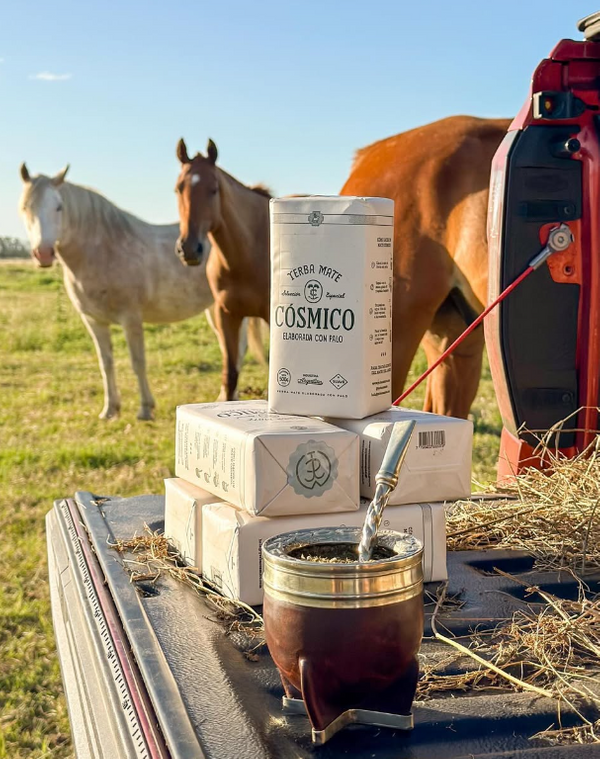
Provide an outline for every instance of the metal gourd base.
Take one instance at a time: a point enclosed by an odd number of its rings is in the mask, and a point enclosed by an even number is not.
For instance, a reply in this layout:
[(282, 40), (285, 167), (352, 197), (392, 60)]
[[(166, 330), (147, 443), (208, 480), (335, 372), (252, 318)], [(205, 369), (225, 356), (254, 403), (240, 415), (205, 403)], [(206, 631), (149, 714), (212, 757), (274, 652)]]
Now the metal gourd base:
[[(389, 728), (406, 731), (413, 730), (414, 722), (412, 713), (404, 715), (354, 708), (342, 713), (322, 730), (312, 729), (312, 740), (314, 744), (322, 745), (332, 738), (338, 731), (351, 724), (357, 724)], [(307, 716), (306, 706), (302, 699), (283, 697), (282, 702), (283, 712), (290, 715), (302, 715)]]

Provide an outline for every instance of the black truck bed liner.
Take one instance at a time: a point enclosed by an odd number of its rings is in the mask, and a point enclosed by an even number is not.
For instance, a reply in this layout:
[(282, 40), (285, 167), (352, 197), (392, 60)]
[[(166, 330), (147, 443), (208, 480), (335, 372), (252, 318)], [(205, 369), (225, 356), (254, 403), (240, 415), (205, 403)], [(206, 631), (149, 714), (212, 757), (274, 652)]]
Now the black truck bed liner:
[[(178, 759), (203, 756), (213, 759), (301, 759), (314, 756), (326, 759), (350, 756), (378, 759), (449, 759), (461, 757), (515, 757), (549, 759), (600, 757), (600, 745), (552, 747), (529, 737), (557, 722), (556, 703), (530, 693), (488, 691), (475, 694), (451, 693), (414, 704), (415, 729), (410, 733), (357, 725), (342, 731), (324, 746), (313, 747), (307, 717), (282, 715), (282, 690), (274, 664), (263, 646), (256, 661), (249, 661), (235, 635), (229, 635), (212, 608), (189, 588), (168, 577), (159, 577), (156, 594), (141, 594), (130, 581), (119, 554), (110, 545), (118, 538), (126, 539), (163, 527), (164, 498), (150, 495), (124, 499), (79, 492), (75, 498), (56, 502), (47, 519), (52, 609), (77, 757), (171, 756)], [(497, 566), (567, 598), (575, 592), (575, 583), (555, 574), (532, 572), (532, 560), (521, 552), (491, 551), (449, 553), (450, 595), (460, 593), (465, 605), (440, 617), (439, 622), (459, 636), (478, 625), (488, 629), (532, 601), (519, 586), (491, 572)], [(143, 696), (138, 701), (147, 723), (155, 724), (155, 754), (140, 737), (139, 722), (131, 717), (131, 697), (125, 696), (120, 676), (110, 669), (114, 656), (106, 648), (86, 573), (93, 570), (105, 581), (106, 599), (117, 621), (112, 628), (113, 637), (123, 636)], [(428, 661), (450, 653), (448, 647), (432, 637), (429, 621), (434, 605), (430, 603), (421, 655)], [(574, 724), (574, 716), (563, 709), (562, 725)]]

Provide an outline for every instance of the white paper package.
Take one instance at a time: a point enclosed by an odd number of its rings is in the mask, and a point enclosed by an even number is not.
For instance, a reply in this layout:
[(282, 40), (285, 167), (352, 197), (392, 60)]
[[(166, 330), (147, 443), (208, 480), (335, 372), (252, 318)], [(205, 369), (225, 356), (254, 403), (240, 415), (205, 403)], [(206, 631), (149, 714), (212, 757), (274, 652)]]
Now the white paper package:
[[(363, 500), (359, 511), (342, 514), (328, 514), (293, 516), (275, 518), (255, 517), (226, 503), (206, 504), (202, 510), (202, 574), (226, 596), (238, 599), (250, 605), (260, 605), (263, 600), (261, 547), (265, 540), (275, 535), (295, 530), (309, 528), (348, 526), (362, 526), (369, 501)], [(389, 506), (384, 511), (381, 528), (410, 533), (424, 543), (423, 569), (425, 582), (447, 580), (444, 503), (424, 503), (415, 505)]]
[(179, 478), (169, 478), (165, 481), (165, 520), (164, 535), (172, 543), (186, 563), (195, 567), (201, 568), (201, 522), (202, 518), (201, 511), (203, 505), (217, 502), (220, 500), (210, 493), (198, 487)]
[(391, 402), (391, 365), (393, 201), (385, 198), (370, 198), (313, 196), (301, 198), (283, 198), (270, 200), (271, 292), (269, 407), (276, 412), (336, 417), (361, 418), (387, 408)]
[(358, 434), (360, 439), (360, 488), (362, 497), (372, 498), (375, 491), (375, 477), (381, 465), (394, 422), (416, 419), (416, 427), (400, 473), (397, 487), (391, 494), (389, 503), (395, 505), (430, 501), (457, 500), (471, 496), (471, 474), (473, 427), (472, 421), (390, 406), (386, 411), (361, 420), (347, 419), (331, 419), (336, 425)]
[(359, 507), (358, 438), (356, 434), (338, 428), (319, 419), (270, 413), (266, 401), (238, 401), (178, 406), (176, 417), (176, 475), (253, 514), (267, 516), (277, 516), (293, 514), (356, 511)]

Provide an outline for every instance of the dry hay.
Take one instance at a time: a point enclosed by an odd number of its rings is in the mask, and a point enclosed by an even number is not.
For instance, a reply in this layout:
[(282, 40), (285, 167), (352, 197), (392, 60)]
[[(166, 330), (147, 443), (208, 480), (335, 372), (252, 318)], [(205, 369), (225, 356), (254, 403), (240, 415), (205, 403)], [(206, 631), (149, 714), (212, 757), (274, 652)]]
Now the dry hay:
[[(600, 595), (589, 598), (581, 581), (578, 601), (560, 599), (536, 587), (526, 588), (533, 601), (536, 595), (545, 602), (538, 611), (532, 607), (515, 612), (511, 619), (492, 630), (474, 632), (465, 638), (467, 645), (438, 631), (437, 618), (445, 602), (446, 584), (441, 586), (437, 605), (432, 618), (432, 629), (436, 638), (446, 643), (456, 650), (440, 661), (423, 667), (423, 676), (418, 685), (417, 698), (427, 699), (441, 693), (455, 691), (474, 692), (495, 689), (533, 692), (557, 701), (558, 727), (553, 727), (533, 737), (560, 744), (600, 742), (600, 720), (589, 720), (582, 712), (591, 710), (597, 715), (600, 710)], [(574, 727), (562, 728), (560, 708), (567, 704), (580, 718), (581, 724)], [(454, 674), (443, 674), (444, 670), (458, 663), (462, 671), (466, 655), (479, 666)], [(510, 575), (502, 573), (508, 579), (519, 581)]]
[(161, 533), (151, 531), (145, 524), (145, 534), (125, 540), (119, 539), (110, 546), (122, 554), (132, 554), (135, 558), (122, 557), (122, 561), (132, 583), (148, 582), (155, 583), (163, 575), (167, 575), (191, 588), (205, 599), (215, 611), (217, 618), (226, 624), (228, 632), (240, 632), (252, 640), (254, 644), (253, 648), (245, 653), (248, 659), (254, 660), (252, 652), (264, 644), (264, 625), (262, 616), (251, 607), (240, 601), (226, 598), (217, 592), (200, 574), (198, 568), (186, 565), (177, 551)]
[(544, 453), (549, 467), (542, 472), (532, 468), (493, 491), (498, 497), (498, 501), (462, 501), (450, 506), (447, 517), (447, 546), (449, 550), (475, 550), (492, 547), (524, 550), (535, 558), (536, 570), (556, 570), (567, 569), (583, 577), (587, 572), (600, 570), (600, 437), (589, 449), (573, 459), (567, 459), (547, 448)]
[[(527, 588), (527, 594), (539, 604), (520, 611), (492, 631), (475, 632), (461, 642), (438, 631), (437, 620), (443, 610), (446, 586), (442, 587), (432, 622), (434, 636), (457, 650), (442, 661), (425, 666), (418, 693), (420, 698), (429, 698), (445, 691), (478, 691), (498, 688), (531, 691), (557, 701), (557, 725), (535, 736), (557, 744), (600, 742), (600, 720), (588, 720), (582, 712), (600, 714), (600, 594), (591, 597), (585, 586), (585, 576), (600, 571), (600, 436), (577, 458), (567, 459), (547, 444), (554, 429), (540, 441), (537, 451), (547, 463), (544, 472), (531, 468), (509, 482), (489, 490), (498, 500), (464, 501), (451, 505), (447, 517), (447, 545), (449, 550), (475, 550), (497, 548), (522, 550), (534, 557), (536, 571), (566, 571), (580, 583), (578, 601), (563, 600), (536, 587)], [(581, 725), (563, 729), (560, 708), (566, 704), (581, 718)], [(445, 675), (444, 670), (460, 661), (462, 673)], [(465, 655), (471, 659), (471, 667), (464, 671)], [(500, 572), (510, 580), (524, 584), (514, 576)]]

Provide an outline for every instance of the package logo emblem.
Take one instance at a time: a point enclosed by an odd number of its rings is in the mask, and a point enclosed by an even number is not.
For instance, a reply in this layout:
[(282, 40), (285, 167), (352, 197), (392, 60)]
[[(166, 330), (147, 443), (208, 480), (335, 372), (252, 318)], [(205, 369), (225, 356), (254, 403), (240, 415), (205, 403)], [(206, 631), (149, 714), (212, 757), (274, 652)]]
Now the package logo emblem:
[(320, 282), (317, 280), (312, 279), (307, 282), (305, 286), (304, 291), (305, 299), (310, 303), (318, 303), (322, 299), (323, 293), (323, 288)]
[(299, 445), (290, 457), (287, 468), (288, 482), (297, 494), (309, 498), (321, 495), (332, 487), (337, 477), (338, 471), (338, 462), (334, 450), (322, 441), (311, 440), (306, 443)]
[(324, 382), (313, 376), (303, 376), (297, 380), (298, 384), (311, 385), (321, 386)]
[(290, 371), (286, 368), (281, 368), (277, 374), (277, 380), (278, 384), (282, 387), (286, 387), (290, 384), (291, 380), (291, 375)]
[(308, 216), (308, 222), (313, 226), (319, 226), (324, 220), (324, 215), (319, 211), (312, 211)]
[(330, 379), (330, 383), (338, 390), (339, 390), (349, 382), (339, 373)]

